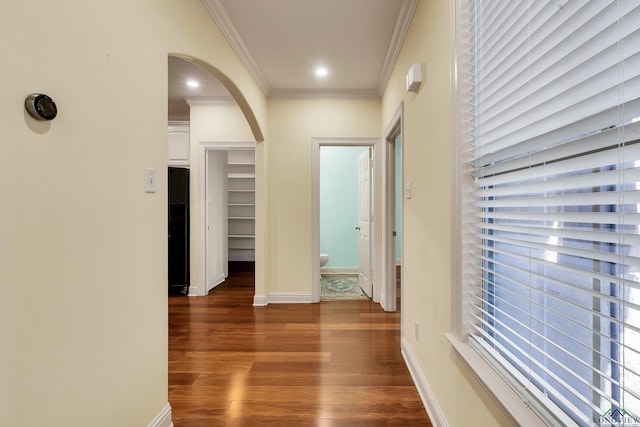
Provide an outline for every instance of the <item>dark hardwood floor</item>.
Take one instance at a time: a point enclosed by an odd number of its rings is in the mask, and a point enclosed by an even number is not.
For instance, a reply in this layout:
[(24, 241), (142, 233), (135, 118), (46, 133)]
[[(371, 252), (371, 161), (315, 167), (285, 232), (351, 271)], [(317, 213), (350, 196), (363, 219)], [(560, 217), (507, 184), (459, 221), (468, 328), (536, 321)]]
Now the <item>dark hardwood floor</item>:
[(325, 301), (319, 304), (275, 304), (264, 307), (253, 307), (254, 281), (253, 271), (232, 271), (228, 280), (205, 297), (169, 296), (169, 396), (175, 427), (213, 426), (332, 427), (396, 427), (431, 426), (428, 417), (400, 354), (399, 313), (385, 313), (378, 305), (366, 300)]

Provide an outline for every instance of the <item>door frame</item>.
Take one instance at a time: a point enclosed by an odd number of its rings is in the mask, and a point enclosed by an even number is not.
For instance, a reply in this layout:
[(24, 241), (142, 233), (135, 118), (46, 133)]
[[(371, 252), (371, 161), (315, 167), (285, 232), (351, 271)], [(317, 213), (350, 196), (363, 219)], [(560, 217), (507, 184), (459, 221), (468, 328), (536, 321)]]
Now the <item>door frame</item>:
[[(226, 151), (237, 150), (256, 150), (256, 141), (251, 141), (231, 142), (227, 141), (221, 142), (216, 141), (210, 142), (205, 142), (197, 143), (197, 180), (198, 184), (197, 205), (197, 240), (196, 244), (198, 281), (195, 292), (188, 294), (192, 296), (205, 296), (207, 293), (208, 276), (207, 259), (207, 234), (206, 230), (207, 214), (206, 202), (207, 192), (206, 184), (207, 180), (206, 153), (210, 150), (222, 150)], [(256, 234), (256, 243), (258, 238)]]
[[(384, 151), (385, 177), (385, 194), (387, 202), (385, 206), (384, 225), (385, 238), (388, 243), (385, 247), (385, 274), (386, 284), (382, 300), (385, 311), (397, 311), (396, 268), (396, 245), (397, 237), (392, 235), (396, 229), (396, 202), (395, 155), (395, 141), (399, 135), (402, 139), (401, 168), (404, 176), (404, 154), (406, 145), (404, 139), (404, 126), (403, 112), (404, 102), (402, 101), (392, 117), (384, 133), (385, 147)], [(403, 264), (401, 260), (401, 299), (401, 316), (404, 311), (402, 307), (404, 304), (402, 280), (403, 274)], [(402, 222), (404, 215), (404, 205), (402, 211)], [(400, 230), (404, 230), (403, 222)], [(400, 256), (404, 257), (404, 250)]]
[(378, 249), (387, 243), (378, 237), (382, 235), (382, 221), (378, 221), (377, 218), (382, 218), (383, 205), (382, 188), (382, 178), (381, 174), (382, 154), (380, 148), (382, 142), (380, 138), (333, 138), (313, 137), (312, 142), (312, 231), (311, 270), (312, 290), (311, 301), (315, 303), (320, 302), (321, 283), (320, 266), (320, 146), (342, 146), (347, 147), (352, 146), (373, 147), (372, 196), (372, 204), (373, 224), (370, 238), (372, 250), (372, 259), (373, 302), (380, 302), (381, 287), (378, 278), (383, 277), (381, 258), (385, 252)]

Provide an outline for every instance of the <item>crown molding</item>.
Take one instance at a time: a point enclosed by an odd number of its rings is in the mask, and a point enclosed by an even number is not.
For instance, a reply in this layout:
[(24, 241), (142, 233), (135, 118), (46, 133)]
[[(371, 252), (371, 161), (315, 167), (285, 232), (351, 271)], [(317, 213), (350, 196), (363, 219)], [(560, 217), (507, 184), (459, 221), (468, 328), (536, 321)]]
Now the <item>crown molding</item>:
[(382, 97), (390, 78), (400, 52), (402, 46), (418, 4), (420, 0), (404, 0), (402, 4), (385, 58), (379, 77), (377, 84), (377, 90), (379, 97)]
[(316, 90), (294, 89), (272, 89), (269, 99), (351, 99), (380, 99), (379, 93), (376, 89), (358, 90)]
[(270, 93), (271, 88), (256, 62), (241, 37), (224, 7), (219, 0), (201, 0), (206, 9), (223, 34), (226, 39), (262, 92), (266, 97)]
[(240, 60), (265, 96), (270, 99), (380, 99), (383, 95), (390, 78), (406, 35), (418, 4), (420, 0), (403, 0), (376, 86), (376, 89), (368, 90), (321, 90), (273, 89), (268, 82), (254, 58), (245, 44), (220, 0), (200, 0)]
[(195, 106), (237, 106), (237, 104), (233, 97), (229, 96), (210, 96), (208, 97), (185, 97), (184, 100), (190, 107)]

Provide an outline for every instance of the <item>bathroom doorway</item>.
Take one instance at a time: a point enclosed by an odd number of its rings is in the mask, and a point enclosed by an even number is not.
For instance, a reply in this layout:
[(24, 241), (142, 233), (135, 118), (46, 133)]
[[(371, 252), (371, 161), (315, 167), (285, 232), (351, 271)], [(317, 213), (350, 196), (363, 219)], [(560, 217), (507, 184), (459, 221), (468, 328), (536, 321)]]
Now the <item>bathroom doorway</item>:
[(320, 151), (320, 250), (321, 300), (332, 299), (349, 299), (371, 297), (371, 247), (370, 243), (371, 171), (372, 146), (321, 146)]
[[(376, 165), (380, 161), (376, 148), (380, 140), (368, 138), (347, 138), (343, 139), (313, 138), (312, 173), (312, 216), (313, 222), (312, 301), (318, 302), (322, 299), (336, 299), (342, 296), (349, 298), (370, 298), (379, 303), (379, 291), (376, 276), (380, 277), (377, 268), (380, 264), (374, 257), (379, 252), (375, 251), (377, 237), (380, 233), (375, 222), (370, 221), (382, 207), (374, 189), (380, 188)], [(371, 286), (363, 291), (360, 285), (363, 277), (370, 280)], [(370, 211), (363, 217), (359, 214), (363, 201)], [(336, 283), (329, 289), (328, 279), (338, 279)], [(367, 172), (363, 181), (362, 171)], [(325, 295), (323, 296), (323, 283), (325, 287)], [(364, 192), (360, 191), (361, 187), (365, 188)]]

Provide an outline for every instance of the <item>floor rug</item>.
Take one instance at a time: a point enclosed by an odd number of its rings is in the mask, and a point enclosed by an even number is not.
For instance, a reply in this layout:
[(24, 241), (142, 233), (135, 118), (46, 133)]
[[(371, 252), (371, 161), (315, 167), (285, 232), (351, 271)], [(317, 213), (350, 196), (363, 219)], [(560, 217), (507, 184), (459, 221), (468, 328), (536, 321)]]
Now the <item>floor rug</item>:
[(358, 283), (358, 279), (357, 275), (344, 275), (331, 274), (327, 275), (322, 275), (321, 299), (325, 300), (332, 299), (366, 299), (368, 298), (361, 289)]

